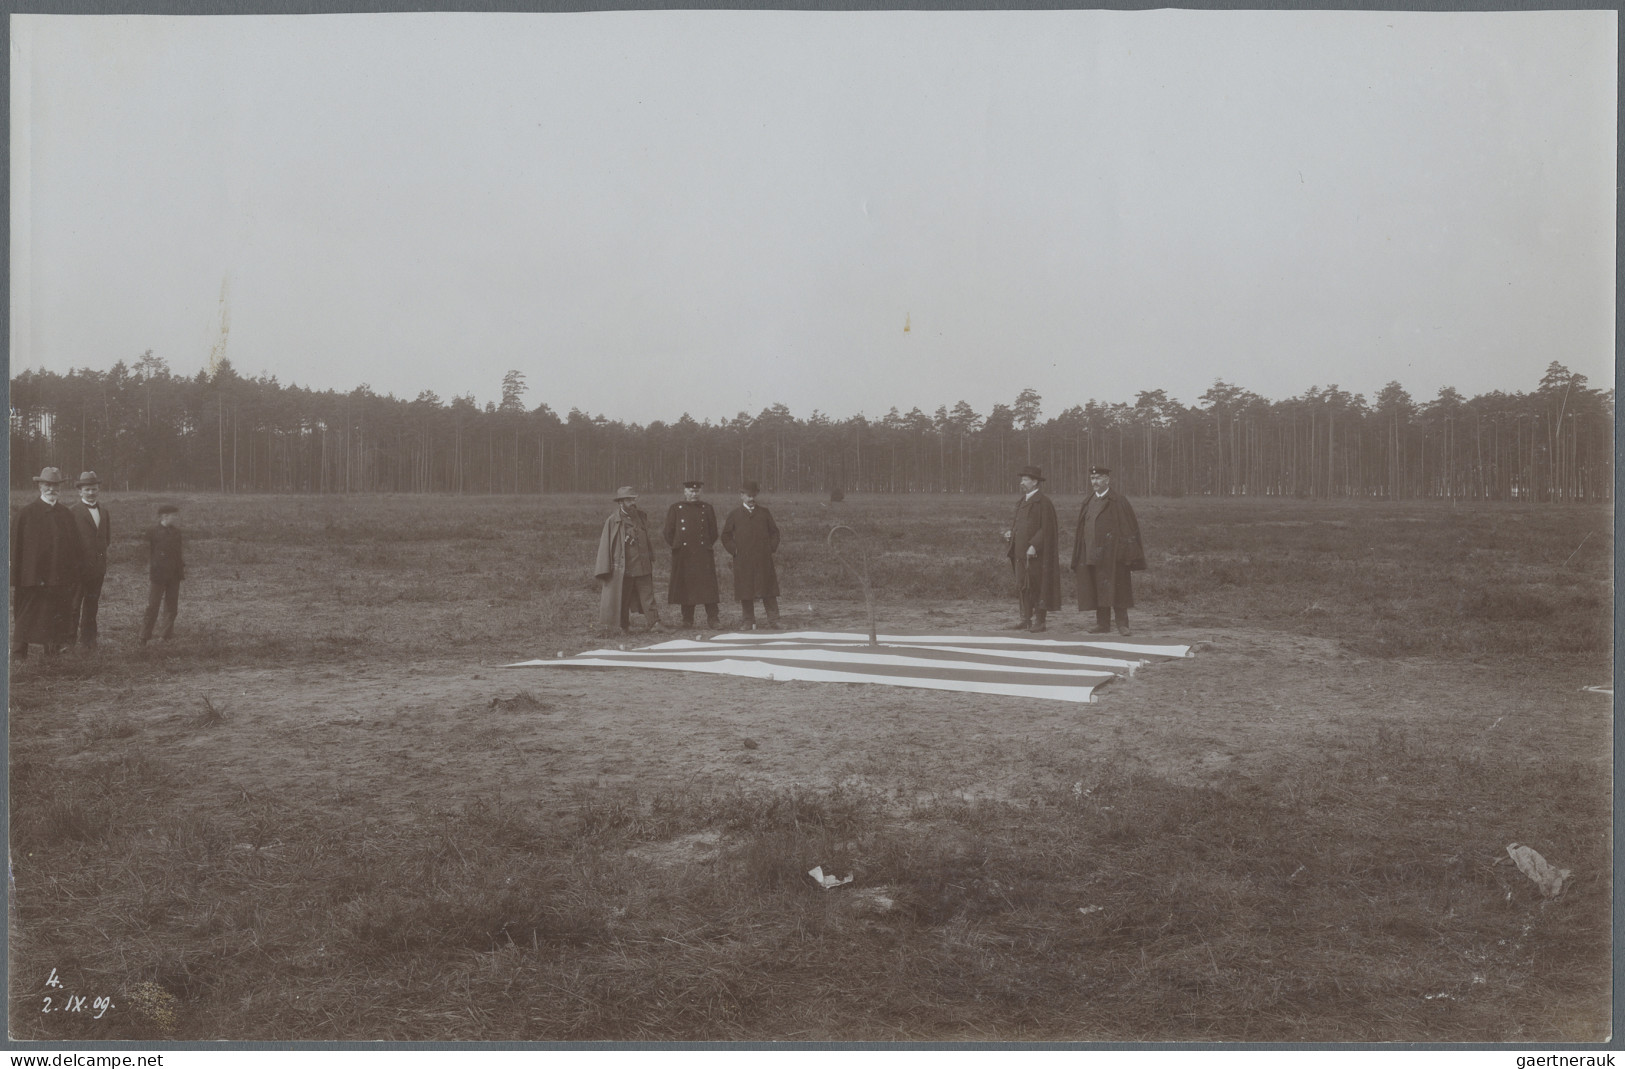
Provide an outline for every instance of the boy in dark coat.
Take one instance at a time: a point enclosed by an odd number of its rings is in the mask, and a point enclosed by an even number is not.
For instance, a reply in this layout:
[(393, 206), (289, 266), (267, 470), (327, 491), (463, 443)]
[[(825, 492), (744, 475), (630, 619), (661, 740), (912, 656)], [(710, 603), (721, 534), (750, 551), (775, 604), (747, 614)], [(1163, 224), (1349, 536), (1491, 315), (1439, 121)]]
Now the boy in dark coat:
[(40, 496), (16, 511), (11, 532), (11, 584), (14, 590), (12, 656), (24, 660), (32, 643), (42, 645), (47, 656), (54, 656), (70, 642), (73, 636), (70, 620), (74, 593), (81, 576), (80, 545), (69, 510), (59, 502), (60, 487), (66, 481), (59, 468), (46, 467), (34, 479)]
[(710, 503), (700, 500), (701, 480), (688, 480), (683, 483), (685, 499), (668, 507), (663, 529), (664, 539), (673, 552), (667, 603), (680, 605), (683, 627), (693, 626), (696, 603), (705, 605), (708, 629), (715, 630), (720, 627), (718, 586), (713, 547), (719, 535), (715, 512)]
[(741, 605), (741, 630), (756, 629), (754, 600), (761, 598), (768, 618), (763, 630), (780, 630), (778, 602), (779, 589), (772, 557), (779, 545), (780, 534), (769, 511), (757, 503), (758, 483), (746, 480), (742, 485), (740, 506), (731, 511), (726, 519), (720, 536), (723, 546), (733, 559), (733, 577), (734, 595)]
[(82, 472), (77, 482), (81, 500), (69, 508), (81, 548), (81, 579), (75, 592), (70, 621), (76, 632), (79, 644), (87, 649), (94, 649), (97, 645), (98, 634), (97, 617), (100, 596), (105, 579), (111, 535), (111, 523), (108, 509), (99, 502), (99, 479), (94, 471)]
[(1146, 569), (1146, 562), (1136, 516), (1127, 499), (1110, 488), (1110, 468), (1095, 466), (1089, 471), (1092, 493), (1080, 510), (1071, 564), (1076, 576), (1080, 611), (1096, 611), (1096, 625), (1087, 632), (1091, 634), (1109, 633), (1115, 610), (1118, 633), (1130, 636), (1127, 608), (1134, 606), (1130, 572)]
[(1011, 562), (1017, 589), (1021, 620), (1006, 628), (1046, 632), (1046, 614), (1051, 609), (1060, 609), (1061, 601), (1058, 556), (1058, 521), (1053, 504), (1040, 488), (1044, 478), (1040, 467), (1026, 466), (1018, 474), (1023, 495), (1017, 504), (1012, 527), (1005, 535), (1009, 540), (1007, 556)]
[(149, 596), (139, 640), (143, 646), (149, 641), (162, 606), (163, 618), (160, 639), (171, 639), (177, 614), (180, 583), (184, 576), (184, 564), (182, 554), (182, 536), (176, 524), (178, 507), (167, 504), (158, 508), (158, 524), (151, 528), (146, 535), (150, 548), (149, 577)]

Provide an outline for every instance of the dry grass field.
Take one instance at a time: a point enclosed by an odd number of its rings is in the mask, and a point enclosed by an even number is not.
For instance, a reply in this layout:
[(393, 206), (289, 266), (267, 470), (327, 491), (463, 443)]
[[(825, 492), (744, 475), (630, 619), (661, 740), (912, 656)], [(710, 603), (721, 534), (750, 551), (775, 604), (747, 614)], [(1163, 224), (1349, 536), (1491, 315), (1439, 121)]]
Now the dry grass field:
[[(101, 652), (13, 664), (10, 677), (11, 1033), (15, 1039), (269, 1040), (1599, 1041), (1610, 1034), (1611, 698), (1581, 688), (1611, 682), (1613, 540), (1605, 507), (1182, 499), (1137, 501), (1151, 566), (1137, 581), (1136, 637), (1198, 644), (1198, 655), (1107, 685), (1096, 705), (627, 670), (508, 670), (504, 662), (595, 647), (591, 559), (607, 499), (179, 496), (189, 564), (175, 640), (141, 650), (134, 641), (145, 594), (143, 529), (158, 497), (111, 497), (120, 535), (104, 597)], [(822, 541), (832, 523), (850, 524), (870, 545), (882, 628), (987, 631), (1013, 618), (1000, 540), (1013, 497), (852, 497), (837, 505), (812, 497), (764, 497), (785, 532), (779, 561), (787, 624), (860, 630), (861, 594)], [(1547, 901), (1506, 855), (1515, 840), (1574, 872), (1569, 888)], [(815, 864), (856, 879), (826, 892), (804, 875)], [(1070, 607), (1051, 620), (1055, 638), (1088, 626)], [(1065, 527), (1080, 502), (1058, 499)], [(657, 520), (668, 498), (643, 499)]]

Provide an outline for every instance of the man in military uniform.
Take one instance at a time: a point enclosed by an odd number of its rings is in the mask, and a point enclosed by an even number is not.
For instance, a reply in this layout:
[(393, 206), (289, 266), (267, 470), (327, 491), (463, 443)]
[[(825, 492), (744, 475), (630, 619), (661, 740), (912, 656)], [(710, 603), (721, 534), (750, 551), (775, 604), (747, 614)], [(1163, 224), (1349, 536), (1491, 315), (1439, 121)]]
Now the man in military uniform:
[(663, 537), (673, 552), (667, 603), (680, 605), (683, 627), (693, 626), (696, 603), (705, 605), (708, 630), (720, 629), (718, 585), (713, 547), (718, 538), (718, 527), (714, 509), (710, 503), (700, 499), (702, 480), (688, 480), (683, 483), (684, 499), (669, 506), (664, 522)]
[(74, 592), (81, 578), (81, 550), (70, 511), (59, 502), (60, 487), (66, 481), (60, 469), (46, 466), (35, 480), (39, 496), (16, 511), (11, 532), (11, 584), (14, 590), (12, 655), (19, 660), (26, 658), (30, 644), (40, 644), (47, 656), (56, 656), (73, 638), (70, 620)]
[(769, 511), (758, 503), (759, 486), (754, 480), (747, 480), (742, 485), (740, 506), (731, 511), (725, 521), (720, 540), (733, 559), (733, 579), (734, 595), (741, 605), (741, 630), (755, 630), (754, 600), (761, 598), (767, 615), (767, 622), (760, 627), (764, 630), (780, 630), (778, 598), (779, 590), (773, 559), (780, 540), (779, 531)]
[(610, 634), (617, 625), (622, 632), (630, 630), (630, 613), (637, 610), (645, 616), (645, 630), (658, 630), (661, 626), (653, 582), (653, 549), (648, 532), (647, 515), (636, 506), (637, 494), (630, 485), (617, 489), (615, 500), (617, 508), (606, 520), (601, 532), (594, 574), (603, 584), (600, 606), (600, 630)]
[(100, 597), (106, 573), (111, 534), (111, 524), (108, 509), (99, 503), (99, 479), (94, 471), (82, 472), (76, 484), (81, 500), (70, 508), (81, 549), (81, 578), (75, 593), (70, 617), (79, 645), (87, 649), (95, 649), (98, 639), (97, 617)]
[(1091, 634), (1109, 634), (1115, 611), (1118, 633), (1130, 636), (1127, 608), (1134, 606), (1130, 572), (1146, 569), (1146, 562), (1136, 516), (1127, 499), (1110, 488), (1110, 468), (1096, 465), (1090, 469), (1091, 494), (1080, 510), (1071, 563), (1075, 576), (1080, 611), (1096, 611), (1096, 625), (1087, 631)]
[(1005, 533), (1010, 545), (1006, 555), (1011, 562), (1018, 595), (1021, 618), (1019, 622), (1007, 625), (1007, 629), (1046, 632), (1046, 614), (1051, 609), (1059, 609), (1061, 604), (1057, 535), (1058, 523), (1053, 503), (1039, 488), (1044, 480), (1040, 467), (1026, 466), (1018, 474), (1022, 495), (1017, 504), (1011, 529)]

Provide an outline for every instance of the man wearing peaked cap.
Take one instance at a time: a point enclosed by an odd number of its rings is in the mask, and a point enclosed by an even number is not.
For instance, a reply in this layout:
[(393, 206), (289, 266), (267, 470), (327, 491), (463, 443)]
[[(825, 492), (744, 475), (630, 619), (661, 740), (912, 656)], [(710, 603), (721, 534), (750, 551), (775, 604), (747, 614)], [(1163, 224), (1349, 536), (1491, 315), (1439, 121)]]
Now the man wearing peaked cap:
[(177, 525), (178, 507), (172, 504), (162, 504), (157, 509), (158, 523), (147, 531), (146, 539), (149, 544), (149, 595), (138, 640), (145, 647), (162, 617), (159, 638), (167, 642), (173, 635), (177, 615), (181, 581), (185, 578), (182, 534)]
[(80, 545), (69, 510), (59, 502), (60, 486), (67, 481), (59, 468), (46, 467), (34, 478), (39, 496), (15, 512), (11, 533), (11, 584), (14, 589), (12, 652), (16, 659), (26, 658), (30, 644), (41, 644), (47, 656), (54, 656), (72, 640), (70, 615), (74, 591), (82, 572)]
[(767, 618), (763, 630), (779, 630), (778, 584), (773, 557), (779, 545), (780, 533), (769, 511), (757, 502), (760, 486), (753, 479), (742, 483), (740, 506), (732, 510), (725, 520), (720, 539), (725, 549), (733, 559), (733, 593), (741, 606), (741, 630), (755, 630), (754, 600), (762, 599)]
[(1040, 488), (1044, 478), (1040, 467), (1026, 466), (1017, 473), (1023, 495), (1017, 504), (1011, 529), (1005, 533), (1009, 541), (1007, 557), (1011, 561), (1022, 619), (1007, 628), (1045, 632), (1047, 611), (1060, 608), (1061, 600), (1058, 555), (1058, 522), (1053, 504)]
[(111, 540), (111, 520), (107, 507), (99, 501), (100, 480), (94, 471), (82, 472), (76, 483), (81, 499), (69, 508), (80, 543), (82, 572), (74, 597), (70, 620), (76, 631), (79, 644), (87, 650), (97, 647), (98, 633), (97, 617), (100, 597), (107, 569), (108, 550)]
[(1115, 611), (1118, 632), (1125, 637), (1130, 635), (1127, 609), (1134, 605), (1130, 572), (1146, 569), (1146, 561), (1136, 516), (1128, 500), (1111, 488), (1111, 468), (1097, 465), (1090, 469), (1091, 494), (1080, 509), (1071, 562), (1074, 573), (1080, 611), (1095, 610), (1097, 623), (1087, 633), (1109, 634)]
[(703, 481), (691, 478), (683, 483), (684, 499), (669, 506), (664, 522), (663, 537), (673, 552), (668, 593), (668, 604), (680, 605), (683, 627), (693, 626), (695, 605), (705, 605), (708, 630), (720, 629), (718, 584), (713, 549), (719, 535), (714, 506), (700, 498)]
[(599, 623), (600, 632), (613, 634), (617, 625), (622, 633), (630, 630), (630, 613), (636, 610), (645, 616), (645, 630), (659, 629), (661, 624), (653, 583), (653, 547), (649, 536), (647, 516), (636, 504), (637, 495), (631, 486), (622, 486), (615, 494), (616, 510), (604, 521), (593, 574), (602, 582)]

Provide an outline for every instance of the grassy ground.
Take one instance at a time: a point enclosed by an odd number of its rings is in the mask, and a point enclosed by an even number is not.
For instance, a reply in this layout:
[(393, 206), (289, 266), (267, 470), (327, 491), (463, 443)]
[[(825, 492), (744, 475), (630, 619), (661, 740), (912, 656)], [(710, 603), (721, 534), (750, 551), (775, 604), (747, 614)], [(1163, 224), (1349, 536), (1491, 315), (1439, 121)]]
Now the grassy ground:
[[(11, 703), (12, 1035), (21, 1039), (340, 1039), (1580, 1041), (1608, 1034), (1611, 746), (1608, 699), (1578, 689), (1611, 678), (1612, 523), (1603, 509), (1190, 500), (1137, 502), (1152, 569), (1136, 578), (1141, 634), (1204, 644), (1199, 656), (1108, 687), (1097, 707), (812, 685), (501, 673), (492, 664), (588, 647), (597, 589), (587, 572), (606, 503), (582, 498), (182, 498), (188, 568), (176, 641), (140, 651), (132, 641), (144, 593), (139, 531), (158, 498), (111, 501), (118, 527), (99, 655), (13, 666)], [(857, 586), (822, 544), (832, 523), (852, 525), (869, 544), (882, 619), (951, 629), (996, 626), (1009, 603), (1000, 539), (1010, 499), (853, 497), (837, 506), (811, 497), (768, 500), (786, 536), (779, 560), (789, 623), (860, 627)], [(1517, 839), (1577, 874), (1561, 897), (1547, 902), (1506, 856)], [(114, 1010), (41, 1013), (44, 997), (110, 997)], [(814, 863), (857, 879), (826, 893), (804, 875)], [(1059, 501), (1066, 528), (1079, 502)]]

